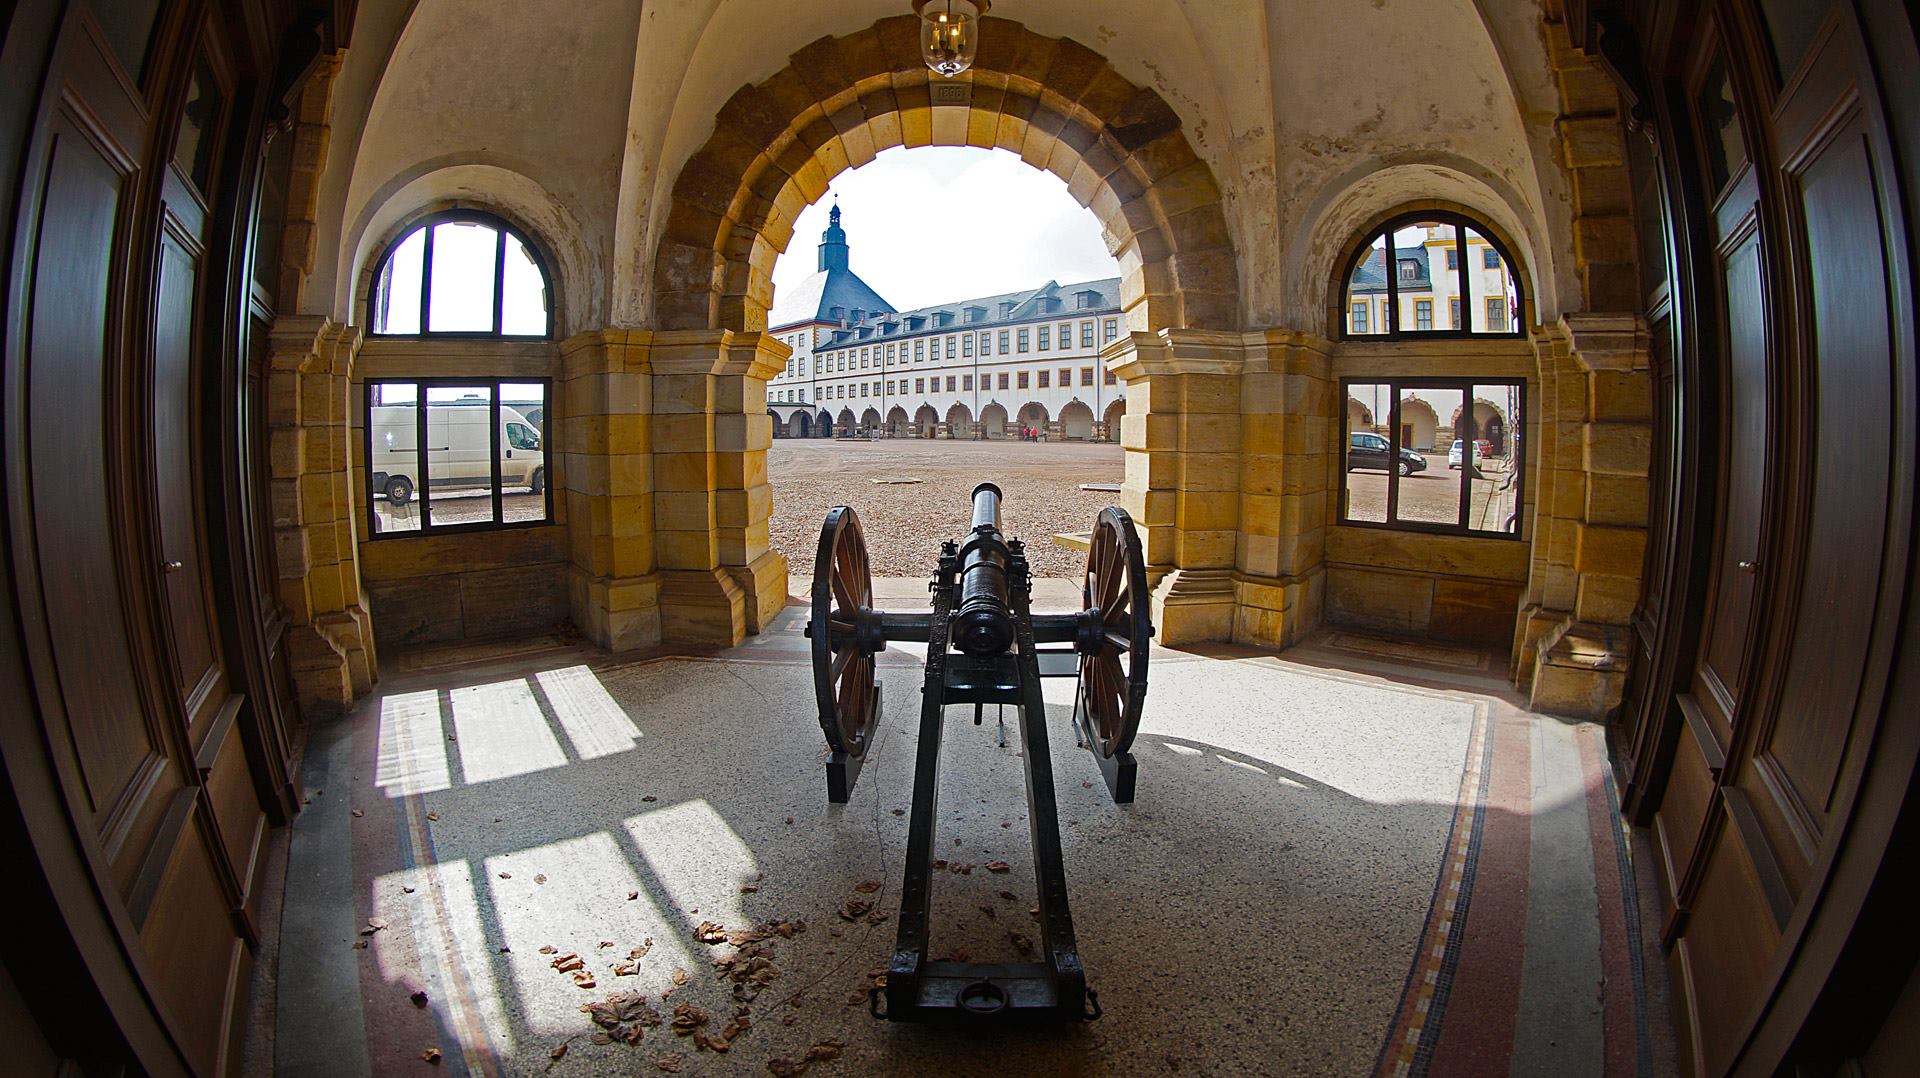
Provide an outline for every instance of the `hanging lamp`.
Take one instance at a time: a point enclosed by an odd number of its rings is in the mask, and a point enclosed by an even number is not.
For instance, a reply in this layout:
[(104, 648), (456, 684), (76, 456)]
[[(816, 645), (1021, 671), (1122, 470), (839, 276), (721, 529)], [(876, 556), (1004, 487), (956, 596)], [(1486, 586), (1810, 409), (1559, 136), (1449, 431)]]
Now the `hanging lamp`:
[(913, 0), (914, 11), (921, 21), (920, 36), (923, 60), (931, 71), (944, 77), (952, 77), (968, 69), (973, 62), (978, 44), (979, 22), (990, 7), (990, 0)]

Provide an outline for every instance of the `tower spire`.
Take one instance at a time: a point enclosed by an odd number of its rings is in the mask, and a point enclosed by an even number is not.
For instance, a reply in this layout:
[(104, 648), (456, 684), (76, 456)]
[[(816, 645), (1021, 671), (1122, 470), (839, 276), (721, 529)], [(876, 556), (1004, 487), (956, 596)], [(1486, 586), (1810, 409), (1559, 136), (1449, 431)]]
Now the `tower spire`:
[(818, 247), (817, 270), (849, 270), (849, 250), (844, 231), (840, 224), (841, 212), (836, 200), (830, 210), (830, 222)]

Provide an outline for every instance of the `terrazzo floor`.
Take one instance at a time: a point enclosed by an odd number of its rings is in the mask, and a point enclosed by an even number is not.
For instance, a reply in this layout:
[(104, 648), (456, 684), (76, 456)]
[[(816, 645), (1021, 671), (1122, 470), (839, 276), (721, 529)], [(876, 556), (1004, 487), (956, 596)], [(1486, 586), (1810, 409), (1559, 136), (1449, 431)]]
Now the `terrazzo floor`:
[[(921, 657), (910, 644), (882, 656), (885, 716), (850, 805), (829, 806), (800, 606), (790, 606), (769, 632), (718, 655), (618, 657), (556, 642), (387, 657), (387, 679), (349, 716), (314, 730), (306, 762), (307, 808), (292, 827), (277, 945), (259, 975), (249, 1070), (283, 1075), (752, 1073), (871, 1074), (1656, 1074), (1670, 1070), (1657, 965), (1644, 962), (1629, 849), (1613, 814), (1600, 729), (1527, 714), (1510, 698), (1499, 662), (1471, 649), (1411, 645), (1335, 630), (1282, 655), (1229, 648), (1153, 652), (1135, 804), (1116, 807), (1068, 727), (1072, 682), (1048, 682), (1049, 728), (1074, 926), (1103, 1019), (1065, 1028), (984, 1031), (881, 1023), (867, 1015), (867, 989), (892, 952), (912, 777)], [(1035, 931), (1025, 794), (1011, 715), (1007, 747), (956, 708), (948, 711), (936, 852), (957, 867), (935, 883), (933, 956), (1013, 959)], [(715, 959), (744, 952), (772, 971), (740, 990)], [(769, 937), (703, 943), (702, 923)], [(709, 1017), (685, 1035), (671, 1025), (681, 1003)], [(912, 588), (879, 583), (884, 605), (905, 609)], [(1043, 589), (1036, 608), (1064, 607)]]

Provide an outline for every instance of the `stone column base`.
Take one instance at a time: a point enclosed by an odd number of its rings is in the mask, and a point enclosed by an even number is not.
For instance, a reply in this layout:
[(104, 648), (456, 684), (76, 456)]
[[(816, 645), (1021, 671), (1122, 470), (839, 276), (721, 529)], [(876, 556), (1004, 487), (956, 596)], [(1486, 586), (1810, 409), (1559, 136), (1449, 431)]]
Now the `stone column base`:
[(1316, 567), (1299, 576), (1269, 577), (1235, 574), (1233, 578), (1234, 612), (1232, 642), (1260, 647), (1283, 648), (1296, 643), (1321, 624), (1324, 605), (1325, 567)]
[(746, 567), (730, 566), (723, 569), (745, 596), (746, 632), (754, 634), (765, 632), (786, 603), (788, 584), (788, 563), (783, 554), (769, 550)]
[(1517, 616), (1514, 639), (1511, 649), (1511, 663), (1510, 674), (1518, 690), (1525, 692), (1531, 689), (1543, 640), (1573, 620), (1569, 611), (1548, 609), (1535, 603), (1524, 606)]
[(621, 651), (656, 646), (662, 639), (661, 578), (653, 574), (630, 577), (596, 577), (575, 566), (569, 578), (570, 605), (573, 621), (587, 639), (596, 645), (611, 651)]
[(1166, 646), (1209, 641), (1227, 641), (1233, 638), (1235, 615), (1235, 589), (1232, 570), (1223, 569), (1195, 570), (1175, 569), (1161, 579), (1152, 591), (1153, 618), (1157, 642)]
[(347, 610), (337, 611), (317, 617), (313, 624), (293, 627), (287, 634), (288, 657), (297, 695), (302, 707), (344, 712), (358, 695), (370, 690), (377, 674), (370, 615), (362, 604)]
[(670, 644), (729, 647), (739, 643), (748, 632), (747, 594), (726, 568), (707, 570), (673, 570), (660, 572), (659, 615), (662, 641)]
[(1608, 719), (1623, 697), (1629, 658), (1627, 628), (1578, 622), (1569, 622), (1542, 639), (1533, 671), (1529, 707), (1536, 712), (1596, 721)]

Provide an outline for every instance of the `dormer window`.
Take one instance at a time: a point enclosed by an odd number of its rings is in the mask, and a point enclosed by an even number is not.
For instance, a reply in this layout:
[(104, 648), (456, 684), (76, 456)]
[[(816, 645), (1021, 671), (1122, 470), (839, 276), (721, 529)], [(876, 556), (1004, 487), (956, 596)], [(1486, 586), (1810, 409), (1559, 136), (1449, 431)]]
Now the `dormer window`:
[(1089, 289), (1080, 291), (1075, 294), (1077, 309), (1085, 310), (1096, 308), (1102, 295), (1097, 291)]
[(1011, 316), (1017, 305), (1014, 301), (1002, 301), (1000, 305), (1000, 317), (1004, 319)]
[(1414, 281), (1419, 279), (1419, 265), (1416, 260), (1406, 259), (1399, 262), (1400, 277), (1402, 281)]
[(970, 323), (976, 323), (984, 320), (987, 312), (985, 308), (974, 306), (969, 306), (965, 308), (965, 322)]

